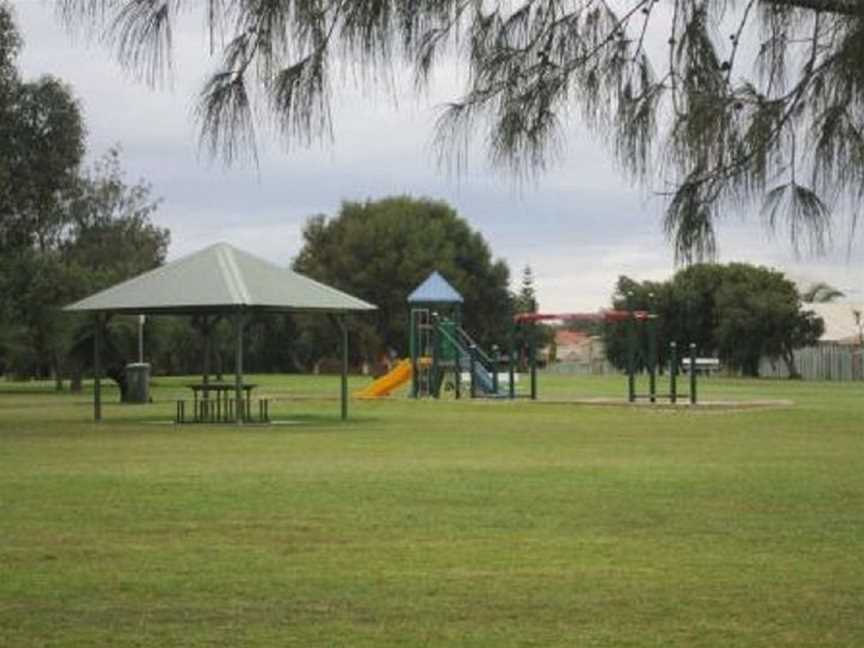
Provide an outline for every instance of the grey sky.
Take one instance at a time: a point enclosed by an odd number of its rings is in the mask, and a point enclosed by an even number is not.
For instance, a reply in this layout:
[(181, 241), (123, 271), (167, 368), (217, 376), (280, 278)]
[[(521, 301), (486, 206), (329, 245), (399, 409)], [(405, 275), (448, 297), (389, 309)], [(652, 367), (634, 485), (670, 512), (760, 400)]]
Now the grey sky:
[[(335, 143), (322, 147), (289, 151), (263, 142), (259, 169), (246, 165), (226, 169), (199, 156), (192, 110), (194, 99), (209, 68), (203, 32), (185, 24), (175, 36), (177, 48), (172, 89), (152, 90), (128, 77), (101, 46), (70, 38), (58, 25), (49, 3), (38, 0), (18, 0), (15, 4), (18, 22), (26, 41), (21, 63), (26, 77), (50, 73), (71, 83), (85, 110), (91, 157), (119, 142), (130, 177), (147, 179), (164, 201), (155, 220), (172, 230), (171, 259), (217, 241), (226, 241), (286, 265), (298, 251), (304, 218), (315, 213), (334, 214), (342, 200), (362, 200), (400, 193), (444, 199), (486, 237), (495, 255), (508, 261), (516, 284), (525, 263), (534, 268), (541, 308), (548, 311), (592, 310), (606, 306), (619, 273), (640, 279), (668, 277), (674, 270), (671, 251), (662, 234), (660, 202), (628, 186), (615, 171), (608, 154), (575, 124), (562, 161), (536, 182), (517, 189), (511, 180), (487, 169), (481, 154), (473, 156), (471, 170), (457, 181), (438, 169), (430, 145), (436, 104), (454, 95), (459, 79), (437, 83), (428, 97), (420, 101), (407, 94), (367, 96), (351, 87), (339, 92), (335, 110)], [(720, 261), (744, 260), (773, 266), (804, 282), (824, 280), (850, 293), (855, 302), (864, 298), (861, 235), (850, 259), (843, 243), (825, 257), (796, 259), (785, 237), (768, 237), (755, 219), (729, 215), (720, 229)], [(845, 241), (843, 223), (837, 229), (837, 241)]]

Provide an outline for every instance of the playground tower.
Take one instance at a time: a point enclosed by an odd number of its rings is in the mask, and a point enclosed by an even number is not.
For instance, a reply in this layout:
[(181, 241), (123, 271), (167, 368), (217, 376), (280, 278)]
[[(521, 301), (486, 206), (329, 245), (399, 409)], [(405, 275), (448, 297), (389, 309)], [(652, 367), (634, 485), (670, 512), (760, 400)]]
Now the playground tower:
[[(454, 367), (458, 360), (458, 352), (455, 345), (461, 325), (463, 297), (438, 271), (433, 271), (407, 298), (410, 308), (410, 324), (409, 341), (412, 370), (412, 397), (438, 396), (446, 369)], [(422, 362), (421, 358), (431, 358), (431, 362)], [(457, 389), (460, 381), (456, 380)]]

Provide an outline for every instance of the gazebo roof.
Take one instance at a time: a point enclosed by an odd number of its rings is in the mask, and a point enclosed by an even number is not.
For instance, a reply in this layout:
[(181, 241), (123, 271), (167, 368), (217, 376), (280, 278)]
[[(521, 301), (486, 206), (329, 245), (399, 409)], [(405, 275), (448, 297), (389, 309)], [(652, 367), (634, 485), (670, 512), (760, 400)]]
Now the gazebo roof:
[(376, 306), (224, 243), (218, 243), (111, 287), (66, 307), (67, 311), (82, 311), (179, 314), (236, 310), (330, 312), (334, 313), (375, 310)]
[(436, 271), (434, 271), (409, 295), (407, 301), (410, 303), (433, 303), (437, 304), (452, 303), (461, 303), (464, 301), (462, 297), (448, 281)]

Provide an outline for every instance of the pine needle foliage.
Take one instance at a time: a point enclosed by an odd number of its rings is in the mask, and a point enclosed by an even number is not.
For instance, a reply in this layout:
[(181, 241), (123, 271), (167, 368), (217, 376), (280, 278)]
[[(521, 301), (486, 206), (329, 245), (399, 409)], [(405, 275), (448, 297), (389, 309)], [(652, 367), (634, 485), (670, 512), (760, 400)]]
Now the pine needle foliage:
[(464, 167), (469, 145), (478, 135), (485, 143), (491, 163), (519, 175), (541, 173), (564, 147), (564, 127), (576, 118), (606, 143), (629, 178), (652, 187), (660, 184), (668, 198), (665, 226), (680, 261), (692, 262), (715, 254), (717, 224), (727, 213), (760, 203), (769, 229), (785, 228), (794, 246), (824, 247), (835, 210), (851, 211), (853, 237), (864, 186), (864, 3), (849, 0), (404, 0), (54, 0), (65, 23), (98, 33), (114, 47), (119, 61), (150, 83), (160, 83), (170, 71), (173, 26), (181, 12), (199, 12), (207, 30), (210, 53), (222, 60), (200, 93), (197, 110), (203, 143), (210, 153), (229, 161), (255, 152), (256, 128), (273, 124), (287, 144), (310, 145), (332, 137), (333, 79), (352, 78), (364, 86), (392, 83), (392, 69), (410, 64), (420, 92), (443, 61), (457, 60), (468, 71), (465, 91), (442, 108), (434, 140), (444, 159)]

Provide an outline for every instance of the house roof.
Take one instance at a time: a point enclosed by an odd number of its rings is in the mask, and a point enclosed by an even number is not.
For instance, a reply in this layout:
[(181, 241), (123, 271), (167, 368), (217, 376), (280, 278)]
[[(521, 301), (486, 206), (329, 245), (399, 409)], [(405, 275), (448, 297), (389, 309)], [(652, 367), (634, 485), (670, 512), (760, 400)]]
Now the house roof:
[(580, 331), (573, 331), (560, 329), (555, 331), (555, 342), (559, 347), (577, 345), (583, 343), (591, 337), (588, 334)]
[[(810, 310), (823, 319), (825, 326), (825, 331), (820, 338), (820, 342), (859, 342), (864, 324), (864, 304), (822, 303), (804, 303), (801, 307), (805, 310)], [(860, 313), (861, 323), (856, 322), (856, 312)]]
[(374, 310), (376, 306), (224, 243), (218, 243), (111, 287), (66, 307), (67, 311), (88, 311), (142, 313), (189, 313), (223, 311), (247, 308), (256, 310), (337, 312)]
[(464, 301), (462, 297), (445, 278), (436, 271), (434, 271), (409, 295), (407, 301), (410, 303), (434, 303), (438, 304), (447, 303), (461, 303)]

